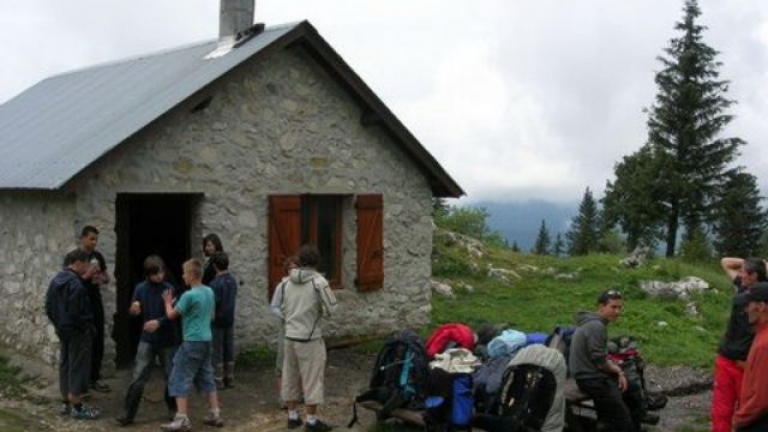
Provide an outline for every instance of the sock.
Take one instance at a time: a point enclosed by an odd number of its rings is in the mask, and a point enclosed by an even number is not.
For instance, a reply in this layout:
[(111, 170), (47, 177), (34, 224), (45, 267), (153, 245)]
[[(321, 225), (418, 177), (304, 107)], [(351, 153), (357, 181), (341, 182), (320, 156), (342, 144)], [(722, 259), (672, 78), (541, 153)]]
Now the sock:
[(311, 425), (315, 424), (317, 420), (317, 416), (315, 415), (309, 415), (308, 413), (307, 418), (307, 424)]
[(188, 420), (188, 417), (186, 413), (176, 413), (175, 418), (176, 419), (184, 419)]
[(291, 420), (295, 420), (299, 418), (297, 410), (289, 410), (288, 414), (288, 418)]
[(221, 414), (220, 408), (211, 408), (210, 413), (215, 417), (220, 417), (220, 412)]

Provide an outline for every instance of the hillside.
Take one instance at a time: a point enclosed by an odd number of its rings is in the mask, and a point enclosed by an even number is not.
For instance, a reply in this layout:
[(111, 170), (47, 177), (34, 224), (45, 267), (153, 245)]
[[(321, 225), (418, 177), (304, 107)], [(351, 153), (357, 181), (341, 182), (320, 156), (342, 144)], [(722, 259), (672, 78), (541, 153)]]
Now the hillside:
[[(684, 365), (700, 368), (711, 368), (718, 341), (725, 328), (729, 310), (731, 284), (715, 262), (708, 266), (691, 265), (674, 259), (656, 258), (638, 268), (630, 269), (620, 265), (621, 255), (592, 255), (583, 257), (559, 258), (518, 253), (491, 247), (468, 238), (460, 238), (455, 234), (438, 230), (435, 239), (434, 279), (452, 286), (455, 298), (433, 294), (433, 326), (448, 322), (464, 322), (474, 326), (484, 322), (508, 323), (513, 328), (528, 332), (550, 332), (557, 324), (573, 324), (573, 313), (579, 310), (593, 310), (596, 296), (605, 289), (618, 289), (625, 295), (625, 312), (618, 322), (609, 328), (611, 335), (632, 335), (639, 339), (642, 351), (650, 363), (661, 366)], [(697, 276), (710, 284), (709, 291), (691, 297), (699, 312), (696, 317), (686, 313), (686, 301), (654, 299), (639, 289), (640, 281), (676, 281), (687, 276)]]

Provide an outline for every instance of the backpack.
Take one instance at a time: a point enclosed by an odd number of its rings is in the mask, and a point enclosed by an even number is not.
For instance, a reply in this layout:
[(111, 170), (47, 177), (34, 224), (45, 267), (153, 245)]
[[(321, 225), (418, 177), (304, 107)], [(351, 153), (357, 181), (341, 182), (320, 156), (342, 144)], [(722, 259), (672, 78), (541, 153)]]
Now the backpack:
[(499, 395), (503, 377), (507, 367), (512, 357), (511, 354), (490, 359), (481, 365), (473, 374), (475, 401), (475, 408), (476, 412), (489, 414), (497, 411)]
[(387, 419), (395, 408), (405, 408), (419, 410), (424, 408), (424, 388), (429, 373), (427, 355), (421, 338), (412, 331), (404, 330), (395, 333), (387, 340), (377, 356), (370, 381), (368, 390), (356, 397), (353, 406), (353, 418), (350, 423), (350, 427), (357, 422), (357, 415), (355, 403), (374, 400), (380, 403), (382, 407), (378, 414), (379, 419)]
[(423, 417), (425, 427), (428, 432), (448, 432), (460, 430), (471, 431), (474, 408), (473, 385), (472, 375), (468, 373), (451, 373), (439, 368), (431, 369), (427, 390), (428, 395), (425, 401), (425, 410)]
[(644, 409), (651, 411), (659, 410), (664, 408), (668, 401), (666, 394), (649, 392), (647, 389), (644, 377), (645, 368), (646, 364), (644, 359), (637, 348), (638, 342), (631, 336), (620, 336), (610, 339), (608, 346), (608, 357), (622, 368), (631, 388), (639, 388), (642, 392), (644, 404)]

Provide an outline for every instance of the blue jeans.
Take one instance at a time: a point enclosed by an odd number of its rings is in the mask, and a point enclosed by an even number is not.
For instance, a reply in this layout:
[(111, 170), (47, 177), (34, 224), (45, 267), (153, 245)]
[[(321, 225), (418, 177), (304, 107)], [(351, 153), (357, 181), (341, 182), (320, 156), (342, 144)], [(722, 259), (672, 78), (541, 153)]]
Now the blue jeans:
[(146, 383), (148, 382), (155, 358), (159, 358), (162, 368), (163, 366), (164, 379), (166, 383), (164, 395), (165, 401), (167, 406), (170, 411), (176, 411), (176, 405), (175, 400), (169, 395), (168, 386), (168, 381), (173, 365), (173, 358), (177, 347), (156, 348), (145, 342), (141, 341), (138, 346), (132, 378), (131, 382), (126, 392), (123, 408), (126, 419), (131, 420), (135, 418), (143, 393)]
[(184, 341), (179, 348), (174, 356), (173, 364), (173, 368), (168, 386), (170, 395), (174, 397), (187, 397), (193, 386), (201, 393), (206, 394), (214, 393), (216, 389), (211, 363), (212, 349), (212, 345), (210, 341)]

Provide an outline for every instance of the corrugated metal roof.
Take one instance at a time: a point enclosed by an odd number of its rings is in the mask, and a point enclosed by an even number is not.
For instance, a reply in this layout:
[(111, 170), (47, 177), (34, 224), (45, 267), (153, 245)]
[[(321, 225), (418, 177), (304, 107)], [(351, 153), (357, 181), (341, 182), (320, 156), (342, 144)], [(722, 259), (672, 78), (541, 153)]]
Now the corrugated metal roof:
[(300, 23), (269, 28), (230, 53), (219, 58), (205, 59), (217, 46), (217, 40), (59, 75), (44, 80), (0, 106), (0, 189), (57, 189), (85, 168), (133, 134), (211, 82), (297, 27)]

